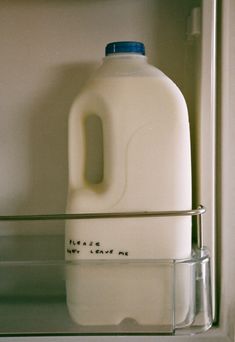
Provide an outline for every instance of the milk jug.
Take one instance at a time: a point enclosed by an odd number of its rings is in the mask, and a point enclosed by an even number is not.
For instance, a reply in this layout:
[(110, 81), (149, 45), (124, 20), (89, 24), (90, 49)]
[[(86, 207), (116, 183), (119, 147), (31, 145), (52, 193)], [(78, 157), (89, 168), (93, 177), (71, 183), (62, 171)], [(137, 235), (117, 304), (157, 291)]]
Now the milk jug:
[[(191, 166), (189, 122), (187, 108), (184, 98), (177, 86), (161, 71), (147, 62), (144, 45), (139, 42), (124, 42), (109, 43), (106, 47), (106, 55), (101, 66), (87, 82), (73, 104), (69, 118), (69, 181), (67, 207), (67, 213), (96, 213), (111, 212), (187, 210), (191, 209)], [(83, 325), (117, 325), (127, 318), (135, 320), (139, 324), (167, 324), (169, 312), (167, 305), (170, 280), (170, 273), (165, 268), (157, 272), (152, 261), (160, 259), (178, 259), (190, 257), (191, 251), (191, 217), (149, 217), (133, 218), (67, 220), (65, 235), (65, 255), (68, 262), (66, 287), (68, 309), (74, 321)], [(190, 296), (185, 294), (187, 290), (187, 279), (182, 285), (182, 303), (186, 303)], [(188, 313), (182, 308), (179, 320), (184, 320)]]

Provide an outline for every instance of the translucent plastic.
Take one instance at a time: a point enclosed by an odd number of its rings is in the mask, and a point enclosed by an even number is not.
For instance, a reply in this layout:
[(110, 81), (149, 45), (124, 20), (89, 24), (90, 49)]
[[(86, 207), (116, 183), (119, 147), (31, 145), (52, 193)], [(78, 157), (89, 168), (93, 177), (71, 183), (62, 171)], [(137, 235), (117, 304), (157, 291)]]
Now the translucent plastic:
[[(2, 236), (0, 240), (1, 261), (0, 262), (0, 334), (4, 335), (53, 334), (145, 334), (168, 335), (181, 334), (195, 334), (206, 330), (212, 325), (210, 275), (210, 259), (206, 249), (195, 249), (191, 257), (185, 260), (161, 260), (153, 259), (120, 261), (120, 259), (106, 260), (82, 260), (74, 262), (66, 262), (59, 257), (63, 255), (64, 242), (63, 237), (30, 236)], [(88, 302), (79, 300), (80, 305), (84, 306), (76, 315), (86, 313), (90, 317), (101, 317), (103, 313), (123, 317), (123, 312), (128, 314), (122, 318), (114, 324), (99, 325), (85, 324), (77, 324), (71, 311), (75, 297), (70, 298), (68, 294), (75, 293), (76, 288), (66, 292), (66, 287), (74, 287), (78, 283), (72, 278), (77, 276), (77, 269), (80, 275), (85, 271), (87, 276), (80, 279), (83, 289), (89, 291), (91, 297)], [(11, 224), (16, 227), (25, 226), (43, 226), (51, 224), (50, 218), (57, 219), (53, 224), (66, 224), (60, 218), (67, 215), (45, 215), (46, 222), (43, 217), (33, 217), (33, 221), (24, 221), (26, 217), (16, 218)], [(94, 267), (105, 277), (99, 285), (93, 276)], [(116, 291), (115, 296), (108, 290), (116, 284), (116, 278), (120, 274), (119, 287), (115, 286)], [(141, 316), (133, 318), (132, 312), (138, 312)], [(123, 298), (128, 298), (127, 303), (123, 302)], [(133, 286), (133, 274), (135, 278), (135, 286)], [(90, 278), (89, 288), (86, 282)], [(67, 301), (72, 301), (71, 305), (67, 305)], [(141, 271), (137, 277), (137, 269)], [(7, 222), (0, 222), (5, 226)], [(75, 311), (77, 306), (75, 301)]]
[[(74, 102), (69, 117), (69, 179), (67, 209), (68, 213), (81, 212), (116, 212), (162, 210), (177, 210), (190, 209), (192, 196), (190, 138), (188, 113), (184, 98), (178, 87), (158, 69), (148, 64), (144, 56), (131, 53), (118, 53), (104, 58), (102, 65), (88, 81)], [(65, 256), (68, 261), (91, 260), (97, 261), (102, 260), (134, 260), (179, 259), (191, 257), (191, 217), (155, 217), (106, 219), (72, 221), (67, 222), (65, 233)], [(67, 286), (69, 311), (76, 322), (83, 325), (109, 325), (118, 324), (128, 317), (140, 324), (154, 324), (160, 320), (164, 321), (154, 300), (149, 300), (148, 311), (140, 310), (146, 302), (146, 293), (141, 290), (148, 283), (149, 298), (160, 297), (169, 276), (167, 271), (162, 270), (162, 276), (158, 275), (157, 289), (151, 286), (156, 280), (154, 271), (137, 264), (129, 269), (121, 267), (71, 267), (69, 274), (71, 278), (71, 286)], [(105, 289), (106, 309), (97, 314), (103, 296), (95, 296), (97, 287)], [(112, 310), (112, 298), (120, 297), (117, 304), (121, 307), (118, 311)], [(130, 299), (129, 294), (130, 290), (137, 299), (136, 306), (128, 304)], [(111, 287), (109, 283), (109, 277), (113, 282)], [(182, 310), (182, 321), (185, 314)]]

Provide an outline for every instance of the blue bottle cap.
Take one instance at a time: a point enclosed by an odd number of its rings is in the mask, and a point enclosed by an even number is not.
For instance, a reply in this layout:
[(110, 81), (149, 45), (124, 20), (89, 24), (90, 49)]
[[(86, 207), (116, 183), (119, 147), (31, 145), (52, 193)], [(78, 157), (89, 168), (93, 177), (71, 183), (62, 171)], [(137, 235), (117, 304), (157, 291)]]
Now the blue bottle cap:
[(133, 53), (138, 54), (145, 55), (145, 47), (143, 43), (142, 42), (130, 41), (121, 41), (119, 42), (112, 42), (106, 45), (105, 51), (105, 55), (107, 56), (111, 54), (122, 53)]

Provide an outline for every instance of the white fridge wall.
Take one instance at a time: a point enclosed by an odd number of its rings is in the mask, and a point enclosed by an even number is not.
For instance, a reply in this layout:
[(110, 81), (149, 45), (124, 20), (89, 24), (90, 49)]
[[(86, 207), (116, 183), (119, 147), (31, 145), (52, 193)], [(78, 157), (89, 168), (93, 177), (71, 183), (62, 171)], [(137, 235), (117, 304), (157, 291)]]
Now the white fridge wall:
[[(65, 212), (67, 181), (67, 122), (70, 106), (81, 86), (103, 57), (105, 44), (110, 41), (121, 40), (139, 40), (145, 43), (150, 63), (158, 66), (184, 90), (185, 75), (184, 68), (185, 56), (186, 24), (190, 9), (197, 1), (128, 0), (50, 1), (31, 1), (0, 1), (0, 3), (1, 97), (1, 126), (0, 143), (1, 165), (0, 171), (1, 203), (0, 214), (44, 213)], [(63, 229), (50, 230), (46, 233), (62, 233)], [(32, 231), (22, 230), (22, 233), (32, 233)], [(45, 233), (42, 228), (37, 233)]]

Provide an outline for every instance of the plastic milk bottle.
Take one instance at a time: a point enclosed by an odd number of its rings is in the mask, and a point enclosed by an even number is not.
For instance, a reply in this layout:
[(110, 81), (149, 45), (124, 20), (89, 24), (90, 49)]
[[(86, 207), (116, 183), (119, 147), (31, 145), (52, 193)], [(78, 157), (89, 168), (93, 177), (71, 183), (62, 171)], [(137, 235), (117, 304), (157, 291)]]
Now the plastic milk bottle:
[[(101, 66), (85, 86), (73, 103), (69, 118), (69, 183), (67, 209), (67, 213), (90, 213), (186, 210), (191, 209), (191, 163), (189, 122), (186, 104), (183, 96), (177, 86), (161, 71), (147, 63), (144, 45), (139, 42), (124, 42), (109, 43), (106, 47), (106, 55)], [(66, 287), (68, 309), (74, 321), (83, 325), (116, 325), (128, 317), (142, 324), (167, 324), (169, 319), (168, 294), (170, 293), (171, 275), (165, 268), (156, 270), (153, 261), (159, 259), (178, 259), (190, 257), (191, 251), (191, 217), (171, 217), (113, 218), (98, 219), (68, 220), (66, 224), (65, 241), (65, 255), (68, 262)], [(184, 297), (187, 291), (182, 282), (182, 302), (186, 302), (188, 297)], [(187, 313), (182, 310), (179, 320), (183, 320)]]

